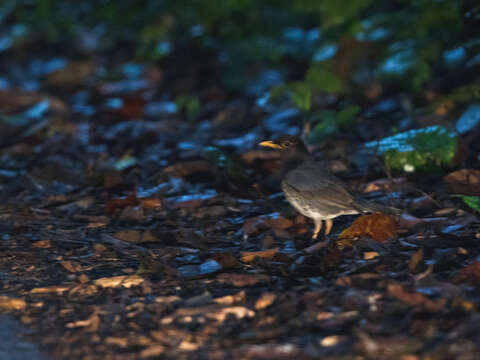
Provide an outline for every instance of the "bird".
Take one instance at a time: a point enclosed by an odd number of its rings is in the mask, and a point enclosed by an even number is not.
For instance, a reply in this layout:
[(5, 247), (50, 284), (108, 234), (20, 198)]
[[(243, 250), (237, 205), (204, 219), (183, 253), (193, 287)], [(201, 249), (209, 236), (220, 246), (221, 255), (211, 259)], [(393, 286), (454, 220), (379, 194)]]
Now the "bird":
[(343, 182), (315, 161), (304, 143), (299, 137), (291, 135), (281, 135), (272, 140), (259, 142), (259, 146), (271, 148), (280, 152), (280, 158), (283, 164), (281, 174), (281, 187), (288, 202), (302, 214), (307, 217), (312, 219), (314, 223), (313, 240), (317, 238), (325, 220), (325, 236), (330, 234), (333, 224), (333, 219), (339, 216), (380, 212), (395, 215), (400, 211), (394, 208), (372, 203), (354, 196)]

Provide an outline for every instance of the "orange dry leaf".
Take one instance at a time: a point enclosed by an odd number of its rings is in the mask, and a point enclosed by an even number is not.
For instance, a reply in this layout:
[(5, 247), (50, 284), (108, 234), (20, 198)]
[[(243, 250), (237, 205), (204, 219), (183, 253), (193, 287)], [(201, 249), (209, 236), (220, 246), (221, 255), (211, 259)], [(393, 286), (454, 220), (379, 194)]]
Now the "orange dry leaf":
[(82, 265), (79, 263), (75, 261), (66, 260), (66, 261), (59, 262), (66, 270), (73, 273), (78, 272), (82, 270)]
[(253, 286), (259, 283), (264, 283), (270, 281), (271, 278), (267, 275), (263, 274), (241, 274), (225, 273), (217, 276), (216, 280), (220, 283), (231, 285), (236, 287), (240, 287)]
[(415, 252), (410, 259), (408, 267), (410, 272), (413, 273), (418, 272), (422, 268), (425, 263), (424, 262), (424, 253), (423, 248), (421, 248)]
[(105, 210), (107, 214), (112, 214), (118, 209), (122, 209), (128, 206), (134, 206), (139, 204), (145, 209), (157, 209), (162, 207), (163, 203), (162, 199), (156, 198), (137, 198), (137, 191), (135, 190), (130, 194), (126, 197), (112, 199), (108, 200), (105, 206)]
[(396, 236), (397, 228), (395, 220), (392, 216), (379, 213), (376, 213), (371, 215), (362, 216), (356, 219), (352, 225), (341, 233), (339, 237), (340, 239), (344, 239), (368, 236), (374, 240), (379, 242), (383, 242)]
[(138, 199), (140, 203), (144, 209), (158, 209), (162, 207), (163, 206), (163, 202), (162, 199), (158, 198), (140, 198), (142, 199)]
[(190, 200), (179, 202), (175, 204), (175, 207), (181, 209), (185, 209), (191, 211), (195, 210), (203, 204), (204, 200), (198, 199), (193, 199), (195, 200)]
[(223, 252), (224, 253), (213, 253), (211, 257), (221, 265), (223, 269), (231, 268), (236, 266), (238, 265), (238, 261), (232, 254)]
[(15, 298), (4, 296), (0, 296), (0, 312), (8, 312), (18, 310), (22, 310), (26, 308), (27, 306), (27, 302), (22, 298)]
[(269, 259), (273, 259), (278, 252), (280, 248), (272, 248), (274, 249), (263, 250), (265, 251), (247, 252), (241, 252), (241, 261), (248, 263), (252, 262), (257, 258)]
[(243, 230), (246, 235), (250, 235), (259, 231), (260, 229), (271, 228), (275, 230), (284, 230), (289, 228), (294, 225), (293, 221), (292, 221), (281, 216), (274, 217), (270, 217), (263, 215), (265, 216), (260, 216), (252, 218), (246, 219), (243, 226)]
[(113, 199), (108, 200), (105, 206), (105, 210), (108, 214), (112, 214), (118, 209), (125, 208), (123, 207), (137, 205), (138, 202), (136, 190), (126, 197)]
[(436, 301), (431, 300), (423, 294), (415, 292), (406, 292), (400, 284), (389, 284), (387, 290), (388, 288), (388, 293), (403, 302), (409, 305), (414, 306), (421, 306), (427, 310), (432, 311), (437, 311), (441, 309), (445, 306), (445, 299), (441, 299)]
[(293, 226), (293, 221), (283, 217), (277, 217), (279, 218), (274, 218), (265, 220), (265, 225), (274, 229), (280, 229), (282, 230), (287, 229)]
[(365, 252), (363, 255), (365, 260), (370, 260), (375, 258), (379, 256), (380, 255), (379, 253), (374, 251), (369, 251), (371, 252)]
[(212, 173), (212, 167), (210, 163), (206, 160), (191, 160), (189, 161), (185, 161), (174, 164), (167, 167), (163, 169), (163, 172), (176, 177), (182, 177), (189, 176), (193, 174), (202, 173)]
[(134, 96), (128, 96), (123, 98), (123, 106), (115, 111), (112, 112), (126, 118), (138, 118), (142, 117), (144, 113), (144, 109), (145, 101), (141, 96), (137, 96), (133, 95)]
[(261, 310), (266, 308), (273, 304), (276, 298), (276, 295), (273, 293), (263, 293), (257, 301), (256, 300), (255, 307), (254, 305), (255, 310)]
[(37, 241), (33, 243), (32, 242), (32, 246), (36, 247), (37, 248), (50, 248), (52, 245), (50, 240), (39, 240), (41, 241)]
[(437, 104), (437, 106), (435, 109), (435, 113), (440, 116), (444, 116), (448, 114), (455, 106), (453, 102), (452, 101), (448, 99), (445, 99), (443, 100)]
[(474, 196), (480, 196), (480, 170), (470, 169), (462, 169), (451, 173), (444, 177), (444, 180), (448, 187), (450, 191), (456, 194), (460, 194)]
[(474, 286), (480, 287), (480, 261), (477, 261), (473, 263), (468, 265), (462, 269), (459, 273), (456, 278), (457, 281), (464, 282), (468, 283)]
[(388, 178), (378, 179), (367, 184), (363, 191), (367, 193), (375, 191), (400, 191), (408, 189), (412, 187), (412, 184), (408, 182), (407, 177), (399, 177), (397, 178)]

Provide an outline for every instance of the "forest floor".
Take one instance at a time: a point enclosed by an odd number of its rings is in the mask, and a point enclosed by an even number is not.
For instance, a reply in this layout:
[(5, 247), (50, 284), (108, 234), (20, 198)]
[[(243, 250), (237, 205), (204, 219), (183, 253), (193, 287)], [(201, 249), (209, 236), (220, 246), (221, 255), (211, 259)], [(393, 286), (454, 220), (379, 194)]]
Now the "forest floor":
[[(287, 204), (274, 177), (278, 166), (274, 153), (258, 148), (257, 143), (284, 132), (300, 131), (298, 110), (287, 106), (260, 105), (252, 96), (235, 96), (212, 85), (198, 91), (203, 110), (195, 121), (187, 121), (175, 103), (167, 101), (156, 89), (168, 79), (160, 67), (120, 63), (110, 66), (117, 75), (113, 80), (97, 80), (99, 64), (89, 61), (68, 62), (64, 68), (49, 72), (53, 60), (36, 61), (37, 68), (11, 60), (2, 62), (11, 85), (0, 91), (1, 122), (0, 167), (0, 277), (1, 285), (0, 310), (14, 315), (22, 323), (22, 339), (38, 344), (47, 356), (56, 359), (363, 359), (478, 359), (480, 348), (480, 215), (452, 194), (460, 189), (477, 193), (480, 182), (477, 170), (466, 169), (444, 176), (387, 176), (374, 160), (360, 155), (365, 138), (340, 134), (311, 149), (318, 160), (364, 198), (401, 209), (403, 214), (391, 227), (368, 230), (363, 224), (353, 240), (339, 237), (357, 217), (346, 216), (335, 220), (332, 234), (311, 241), (313, 224)], [(372, 140), (388, 134), (388, 123), (368, 118), (360, 125)], [(39, 90), (25, 91), (26, 80), (40, 85)]]

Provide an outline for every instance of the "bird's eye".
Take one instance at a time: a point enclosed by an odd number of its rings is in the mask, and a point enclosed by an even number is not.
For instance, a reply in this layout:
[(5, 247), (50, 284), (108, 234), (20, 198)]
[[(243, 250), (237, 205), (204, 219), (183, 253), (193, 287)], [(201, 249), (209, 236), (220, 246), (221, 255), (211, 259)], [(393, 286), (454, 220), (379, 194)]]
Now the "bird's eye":
[(292, 142), (287, 140), (288, 141), (284, 141), (282, 144), (282, 147), (285, 148), (287, 148), (291, 146), (292, 144)]

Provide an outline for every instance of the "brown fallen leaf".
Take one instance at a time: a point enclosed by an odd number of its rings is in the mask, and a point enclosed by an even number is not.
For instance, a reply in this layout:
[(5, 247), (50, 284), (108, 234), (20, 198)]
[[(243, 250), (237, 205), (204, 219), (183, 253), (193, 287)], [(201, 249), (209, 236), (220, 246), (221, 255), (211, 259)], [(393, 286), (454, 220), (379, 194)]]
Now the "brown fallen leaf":
[(425, 264), (424, 259), (424, 253), (423, 248), (421, 248), (415, 252), (412, 256), (409, 262), (408, 268), (411, 273), (416, 273), (422, 271)]
[(104, 342), (108, 345), (113, 345), (118, 346), (121, 348), (125, 348), (129, 345), (128, 340), (126, 337), (114, 337), (110, 336), (106, 338), (105, 338)]
[(356, 346), (359, 352), (369, 359), (385, 359), (408, 360), (420, 360), (421, 358), (416, 355), (411, 355), (412, 353), (419, 352), (424, 346), (424, 342), (416, 337), (405, 334), (378, 336), (379, 335), (372, 336), (360, 330), (356, 330), (356, 335), (358, 339)]
[(82, 265), (79, 263), (75, 261), (66, 260), (59, 263), (66, 269), (66, 270), (73, 273), (82, 271)]
[(110, 219), (109, 217), (103, 215), (97, 216), (99, 215), (92, 215), (75, 214), (71, 217), (76, 220), (85, 221), (91, 223), (109, 223)]
[(114, 237), (127, 242), (137, 244), (135, 243), (140, 243), (141, 236), (141, 232), (138, 230), (123, 230), (114, 234)]
[(101, 321), (99, 316), (98, 315), (98, 311), (94, 311), (94, 313), (88, 318), (84, 320), (78, 320), (74, 322), (70, 322), (66, 324), (67, 329), (68, 328), (86, 328), (87, 333), (88, 332), (93, 332), (97, 331)]
[(103, 187), (106, 189), (113, 189), (122, 185), (124, 180), (124, 178), (122, 175), (121, 171), (113, 170), (109, 170), (107, 173), (103, 174)]
[(140, 243), (152, 243), (159, 242), (159, 238), (150, 230), (145, 230), (147, 231), (143, 231), (141, 235)]
[(356, 219), (352, 225), (341, 233), (339, 237), (341, 239), (345, 239), (368, 236), (374, 240), (380, 242), (386, 241), (396, 236), (397, 230), (397, 226), (395, 220), (392, 216), (379, 213), (377, 213), (370, 215), (362, 216)]
[(94, 63), (90, 61), (73, 61), (68, 63), (65, 67), (55, 71), (49, 74), (46, 80), (49, 86), (60, 88), (65, 88), (69, 89), (74, 88), (83, 84), (89, 76), (93, 74), (96, 68)]
[(216, 278), (218, 282), (228, 284), (236, 287), (240, 287), (253, 286), (259, 283), (267, 282), (271, 279), (269, 276), (262, 274), (228, 274), (219, 274)]
[(289, 228), (293, 226), (294, 222), (292, 220), (279, 216), (281, 217), (266, 219), (265, 221), (265, 225), (270, 228), (284, 230)]
[(397, 178), (388, 178), (378, 179), (367, 184), (363, 191), (367, 193), (375, 191), (388, 191), (388, 192), (405, 190), (413, 187), (412, 183), (409, 183), (407, 177), (401, 177)]
[(140, 359), (156, 358), (160, 356), (165, 352), (165, 348), (164, 346), (159, 344), (157, 344), (149, 346), (140, 352)]
[(365, 252), (364, 251), (363, 256), (365, 260), (370, 260), (375, 258), (379, 256), (379, 253), (374, 251), (369, 251), (371, 252)]
[(263, 250), (265, 251), (247, 252), (241, 252), (241, 261), (244, 262), (248, 263), (252, 262), (256, 259), (258, 258), (265, 259), (273, 259), (278, 252), (280, 248), (272, 248), (274, 249)]
[(138, 199), (142, 207), (146, 209), (151, 209), (156, 210), (162, 208), (164, 205), (164, 203), (162, 199), (158, 198), (141, 198), (139, 199)]
[(135, 118), (139, 118), (144, 115), (144, 111), (145, 101), (141, 95), (138, 94), (128, 95), (122, 97), (122, 107), (113, 109), (109, 112), (113, 115), (123, 117), (128, 119)]
[(406, 213), (403, 213), (397, 220), (397, 224), (399, 228), (410, 230), (414, 229), (418, 226), (426, 224), (436, 224), (444, 222), (448, 220), (448, 218), (447, 217), (425, 218), (418, 218), (413, 216)]
[(142, 251), (138, 251), (137, 255), (139, 259), (140, 263), (137, 273), (140, 275), (145, 273), (160, 274), (165, 274), (170, 277), (176, 277), (177, 273), (176, 269), (172, 268), (166, 261), (159, 261), (155, 259), (147, 252)]
[(108, 224), (108, 222), (95, 222), (87, 224), (87, 228), (90, 229), (96, 229), (106, 227)]
[(189, 352), (196, 351), (203, 345), (203, 340), (201, 340), (197, 342), (193, 342), (183, 339), (179, 345), (178, 344), (178, 349), (181, 351)]
[[(227, 317), (232, 316), (238, 319), (253, 317), (256, 313), (254, 311), (243, 306), (225, 306), (217, 304), (209, 305), (190, 308), (186, 307), (177, 309), (172, 315), (162, 318), (161, 323), (164, 324), (171, 324), (175, 319), (186, 318), (184, 317), (190, 318), (193, 316), (200, 316), (215, 320), (219, 322), (224, 322)], [(152, 333), (153, 338), (160, 338), (163, 336), (158, 332)]]
[(232, 349), (233, 354), (234, 358), (245, 359), (276, 359), (274, 360), (304, 358), (302, 350), (296, 344), (292, 343), (286, 343), (282, 342), (282, 343), (254, 344), (255, 345), (249, 344), (241, 345), (240, 347)]
[(457, 275), (455, 279), (456, 281), (460, 282), (464, 282), (477, 287), (480, 287), (480, 261), (476, 261), (472, 263), (463, 268)]
[(228, 295), (218, 298), (212, 300), (218, 304), (227, 305), (240, 304), (244, 304), (246, 301), (246, 294), (243, 290), (239, 292), (232, 295)]
[(243, 225), (243, 231), (246, 236), (256, 233), (262, 229), (271, 228), (275, 230), (284, 230), (289, 228), (295, 225), (293, 221), (288, 219), (281, 216), (275, 216), (264, 215), (247, 219), (246, 219)]
[(325, 336), (321, 341), (320, 344), (325, 347), (331, 347), (336, 346), (339, 344), (348, 340), (348, 338), (347, 336), (335, 335)]
[(40, 287), (31, 289), (30, 292), (31, 294), (52, 293), (62, 294), (67, 291), (71, 290), (75, 285), (76, 284), (67, 284), (65, 285), (54, 285), (46, 287)]
[(228, 307), (220, 309), (219, 311), (208, 314), (207, 313), (207, 317), (214, 319), (220, 322), (224, 322), (227, 317), (232, 315), (238, 319), (241, 319), (247, 317), (253, 317), (255, 314), (255, 312), (245, 307), (241, 306), (231, 306), (233, 307)]
[(121, 209), (128, 206), (133, 206), (138, 204), (138, 200), (136, 191), (134, 191), (126, 197), (111, 199), (106, 202), (105, 206), (105, 210), (107, 214), (114, 214), (117, 209)]
[(177, 208), (181, 209), (185, 209), (189, 211), (192, 211), (196, 209), (202, 205), (204, 201), (205, 200), (199, 199), (195, 199), (191, 200), (183, 201), (175, 203), (174, 207)]
[(42, 240), (32, 243), (32, 245), (33, 247), (40, 248), (44, 249), (51, 248), (52, 245), (50, 240)]
[(439, 115), (440, 116), (444, 116), (448, 114), (451, 110), (455, 108), (455, 103), (451, 100), (446, 98), (437, 102), (435, 110), (434, 109), (435, 114)]
[(436, 301), (431, 300), (423, 294), (415, 292), (406, 292), (400, 284), (389, 284), (387, 288), (389, 294), (393, 296), (403, 302), (409, 305), (414, 306), (420, 306), (429, 311), (438, 311), (444, 307), (446, 303), (445, 299), (441, 299)]
[(146, 218), (145, 213), (142, 207), (140, 206), (125, 206), (121, 211), (118, 217), (118, 219), (122, 221), (133, 222), (141, 222), (145, 220)]
[(474, 196), (480, 196), (480, 170), (472, 169), (462, 169), (451, 173), (444, 177), (444, 181), (447, 185), (449, 190), (453, 193), (458, 194)]
[(16, 298), (5, 296), (0, 296), (0, 312), (7, 312), (25, 309), (27, 305), (26, 301), (22, 298)]
[(94, 243), (93, 248), (96, 252), (102, 252), (107, 250), (107, 247), (105, 245), (101, 244), (95, 244)]
[(275, 241), (272, 235), (270, 234), (266, 234), (262, 239), (261, 243), (261, 247), (265, 249), (268, 249), (272, 247)]
[(49, 109), (49, 113), (56, 118), (68, 115), (69, 111), (69, 106), (62, 100), (58, 98), (40, 93), (32, 92), (15, 91), (11, 89), (6, 90), (0, 90), (0, 106), (3, 114), (11, 115), (20, 113), (38, 104), (43, 101), (48, 101)]
[(133, 244), (152, 243), (160, 241), (153, 232), (149, 230), (144, 231), (134, 230), (123, 230), (114, 234), (114, 237), (120, 240), (128, 242)]
[(263, 293), (257, 301), (256, 300), (255, 307), (254, 305), (255, 310), (261, 310), (266, 308), (273, 304), (276, 298), (276, 295), (273, 293)]
[(210, 163), (206, 160), (193, 160), (189, 161), (179, 162), (163, 169), (163, 172), (175, 177), (183, 177), (198, 173), (210, 173), (213, 171)]
[(81, 284), (85, 284), (89, 282), (91, 280), (84, 274), (80, 274), (77, 279)]
[(137, 275), (126, 275), (124, 276), (120, 276), (108, 277), (100, 278), (93, 281), (95, 285), (107, 288), (121, 286), (126, 288), (130, 288), (132, 286), (137, 286), (144, 282), (144, 278)]
[(212, 254), (211, 258), (218, 262), (222, 267), (224, 269), (232, 268), (238, 266), (239, 264), (238, 260), (230, 253), (215, 253), (213, 254)]

